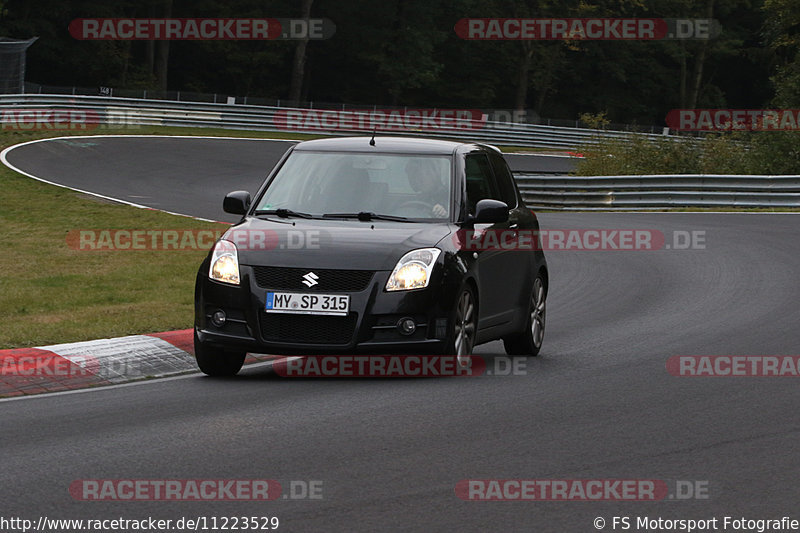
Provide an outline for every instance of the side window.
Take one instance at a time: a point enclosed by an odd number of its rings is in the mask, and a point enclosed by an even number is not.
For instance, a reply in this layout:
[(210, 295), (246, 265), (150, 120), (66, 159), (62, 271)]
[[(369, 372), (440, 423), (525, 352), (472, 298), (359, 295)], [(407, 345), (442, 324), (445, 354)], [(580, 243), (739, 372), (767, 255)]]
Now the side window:
[(512, 209), (517, 206), (517, 195), (513, 180), (512, 174), (504, 158), (499, 153), (492, 153), (490, 157), (502, 201), (503, 201)]
[(488, 158), (485, 154), (471, 154), (466, 156), (465, 165), (465, 171), (467, 195), (467, 205), (469, 214), (474, 214), (477, 202), (483, 199), (501, 199), (491, 168)]

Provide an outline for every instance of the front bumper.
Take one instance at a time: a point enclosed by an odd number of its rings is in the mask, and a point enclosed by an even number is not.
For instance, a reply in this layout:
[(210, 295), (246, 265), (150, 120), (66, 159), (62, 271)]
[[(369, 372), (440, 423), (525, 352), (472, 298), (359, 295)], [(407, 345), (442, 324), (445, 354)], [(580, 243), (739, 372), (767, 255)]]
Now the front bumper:
[[(375, 271), (365, 289), (353, 292), (321, 291), (316, 292), (350, 294), (350, 312), (348, 316), (328, 316), (273, 313), (265, 313), (266, 293), (271, 290), (284, 290), (259, 285), (252, 266), (240, 265), (241, 283), (238, 287), (212, 281), (207, 276), (208, 269), (201, 266), (197, 279), (195, 301), (195, 329), (199, 341), (231, 351), (236, 350), (260, 353), (295, 355), (370, 353), (378, 354), (395, 353), (441, 353), (445, 348), (448, 329), (448, 319), (458, 287), (452, 287), (440, 269), (434, 269), (429, 287), (414, 291), (386, 292), (384, 288), (390, 271)], [(396, 325), (402, 318), (412, 318), (417, 328), (411, 335), (404, 335)], [(225, 324), (218, 328), (210, 319), (218, 309), (224, 311), (227, 317)]]

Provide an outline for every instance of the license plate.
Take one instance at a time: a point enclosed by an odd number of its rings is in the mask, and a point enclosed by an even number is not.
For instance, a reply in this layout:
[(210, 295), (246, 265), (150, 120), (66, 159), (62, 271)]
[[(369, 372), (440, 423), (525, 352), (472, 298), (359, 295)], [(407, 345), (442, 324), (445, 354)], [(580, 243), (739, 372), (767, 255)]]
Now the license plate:
[(266, 312), (324, 315), (348, 315), (350, 295), (318, 294), (279, 292), (266, 292)]

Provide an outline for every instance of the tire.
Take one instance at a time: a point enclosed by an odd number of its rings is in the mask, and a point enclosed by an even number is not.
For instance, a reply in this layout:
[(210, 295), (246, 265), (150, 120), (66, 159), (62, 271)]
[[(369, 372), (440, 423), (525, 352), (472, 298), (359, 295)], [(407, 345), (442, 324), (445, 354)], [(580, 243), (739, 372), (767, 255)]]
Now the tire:
[(518, 355), (537, 356), (541, 348), (544, 336), (546, 320), (546, 292), (543, 276), (540, 274), (535, 278), (529, 304), (529, 311), (524, 330), (518, 334), (505, 338), (504, 343), (505, 350), (508, 355)]
[(196, 332), (194, 338), (194, 348), (197, 365), (204, 374), (214, 377), (223, 377), (236, 375), (242, 367), (246, 356), (246, 352), (242, 351), (231, 352), (211, 347), (199, 341)]
[(445, 350), (445, 355), (455, 355), (459, 365), (466, 366), (473, 350), (477, 332), (478, 304), (475, 292), (470, 285), (465, 285), (461, 290), (451, 313), (451, 325)]

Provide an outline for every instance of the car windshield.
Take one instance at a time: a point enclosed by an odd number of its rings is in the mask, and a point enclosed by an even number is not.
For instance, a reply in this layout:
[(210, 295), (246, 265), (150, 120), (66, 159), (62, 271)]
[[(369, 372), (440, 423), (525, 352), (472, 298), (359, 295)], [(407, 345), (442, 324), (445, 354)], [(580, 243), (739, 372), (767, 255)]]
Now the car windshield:
[(434, 219), (448, 219), (450, 215), (452, 171), (450, 157), (424, 155), (336, 153), (296, 151), (292, 153), (273, 180), (259, 202), (256, 212), (288, 210), (320, 217), (334, 215), (357, 218), (359, 213), (371, 213), (373, 217), (359, 217), (363, 219), (376, 219), (380, 215), (405, 218), (411, 220)]

